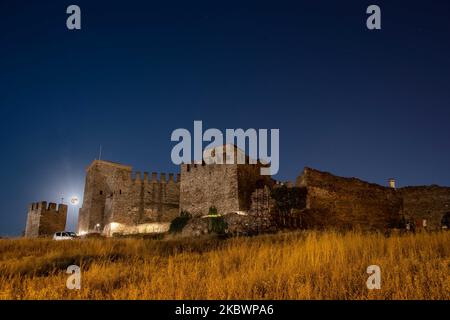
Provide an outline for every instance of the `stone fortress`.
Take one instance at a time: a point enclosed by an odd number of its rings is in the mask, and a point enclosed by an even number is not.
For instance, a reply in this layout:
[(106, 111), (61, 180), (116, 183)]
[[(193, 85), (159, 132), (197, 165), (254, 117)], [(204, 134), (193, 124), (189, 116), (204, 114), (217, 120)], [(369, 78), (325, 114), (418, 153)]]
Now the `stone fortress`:
[[(450, 209), (450, 187), (424, 186), (396, 188), (395, 181), (391, 179), (387, 187), (352, 178), (344, 178), (306, 167), (294, 184), (276, 181), (269, 176), (260, 175), (261, 164), (228, 164), (206, 163), (181, 165), (180, 174), (148, 173), (133, 172), (130, 166), (103, 160), (95, 160), (87, 167), (83, 203), (79, 211), (77, 232), (82, 235), (88, 233), (119, 234), (158, 233), (167, 231), (172, 220), (187, 211), (193, 220), (185, 226), (187, 236), (206, 233), (204, 221), (211, 207), (215, 207), (219, 215), (223, 215), (231, 233), (251, 234), (276, 230), (283, 227), (275, 218), (279, 213), (271, 192), (276, 189), (296, 190), (296, 206), (289, 211), (289, 219), (296, 219), (296, 226), (304, 228), (325, 228), (375, 230), (383, 230), (403, 227), (406, 221), (413, 221), (416, 225), (431, 230), (440, 228), (442, 218)], [(53, 203), (47, 209), (44, 204), (30, 206), (25, 236), (34, 237), (64, 230), (67, 207), (61, 204), (58, 211)], [(234, 157), (243, 152), (234, 146)], [(226, 145), (224, 157), (228, 152), (230, 145)]]
[(48, 203), (44, 201), (43, 202), (33, 203), (29, 205), (25, 233), (24, 231), (25, 237), (33, 238), (41, 236), (52, 236), (56, 232), (65, 230), (67, 215), (67, 205), (62, 204)]
[(103, 160), (95, 160), (87, 169), (83, 203), (79, 212), (78, 233), (84, 234), (91, 232), (110, 232), (124, 230), (130, 231), (134, 227), (138, 227), (137, 232), (156, 232), (167, 229), (171, 220), (178, 216), (179, 212), (180, 182), (180, 175), (169, 174), (168, 177), (163, 173), (159, 175), (154, 171), (150, 177), (146, 171), (142, 177), (141, 172), (133, 172), (132, 167)]

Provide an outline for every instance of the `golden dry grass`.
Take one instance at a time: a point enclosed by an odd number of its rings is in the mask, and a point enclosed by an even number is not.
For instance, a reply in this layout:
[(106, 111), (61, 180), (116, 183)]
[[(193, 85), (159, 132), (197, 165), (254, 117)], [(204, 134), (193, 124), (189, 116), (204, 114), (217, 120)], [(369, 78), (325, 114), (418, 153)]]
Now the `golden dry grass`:
[[(134, 239), (85, 240), (65, 242), (56, 242), (48, 240), (0, 240), (0, 299), (450, 299), (450, 232), (385, 237), (379, 234), (320, 232), (309, 231), (224, 240), (212, 239), (170, 240), (166, 241)], [(67, 290), (66, 285), (66, 267), (72, 264), (80, 265), (82, 270), (82, 290)], [(373, 264), (380, 265), (382, 273), (382, 290), (368, 290), (366, 286), (367, 275), (366, 267)]]

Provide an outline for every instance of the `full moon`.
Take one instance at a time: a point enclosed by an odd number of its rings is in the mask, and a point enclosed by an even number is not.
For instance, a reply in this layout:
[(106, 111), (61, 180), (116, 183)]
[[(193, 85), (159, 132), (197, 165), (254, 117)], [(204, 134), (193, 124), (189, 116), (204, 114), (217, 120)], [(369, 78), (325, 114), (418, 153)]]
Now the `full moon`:
[(73, 205), (78, 205), (79, 201), (79, 198), (77, 196), (73, 196), (72, 198), (71, 196), (70, 203)]

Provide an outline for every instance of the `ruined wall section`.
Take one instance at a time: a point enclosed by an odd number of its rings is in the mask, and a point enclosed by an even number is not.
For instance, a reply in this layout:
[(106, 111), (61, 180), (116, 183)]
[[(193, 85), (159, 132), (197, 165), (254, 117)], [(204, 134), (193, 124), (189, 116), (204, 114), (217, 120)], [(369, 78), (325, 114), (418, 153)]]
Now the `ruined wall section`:
[(231, 214), (225, 215), (225, 220), (228, 226), (228, 232), (233, 235), (254, 235), (262, 233), (273, 232), (277, 231), (277, 227), (273, 218), (272, 213), (274, 205), (269, 187), (265, 186), (266, 187), (255, 189), (251, 195), (251, 204), (249, 209), (245, 215)]
[(383, 230), (387, 228), (401, 226), (402, 216), (403, 200), (400, 194), (394, 189), (383, 187), (379, 185), (370, 183), (354, 178), (345, 178), (332, 175), (332, 174), (308, 168), (305, 168), (302, 175), (297, 180), (296, 186), (307, 188), (306, 208), (314, 215), (316, 225), (320, 227), (334, 227), (342, 229), (359, 228), (363, 230)]
[(271, 187), (276, 183), (270, 176), (266, 175), (261, 175), (260, 172), (262, 166), (259, 162), (258, 164), (245, 164), (237, 165), (238, 183), (239, 206), (240, 210), (245, 211), (250, 210), (252, 203), (252, 196), (256, 189), (262, 189), (266, 186)]
[(34, 238), (48, 236), (53, 236), (54, 233), (60, 231), (64, 231), (66, 226), (67, 212), (67, 205), (61, 204), (49, 203), (48, 206), (46, 201), (30, 204), (28, 212), (26, 228), (25, 233), (25, 237), (30, 238)]
[(439, 229), (442, 218), (446, 212), (450, 212), (450, 187), (442, 187), (433, 185), (431, 186), (420, 186), (399, 188), (398, 191), (401, 195), (403, 199), (403, 212), (406, 218), (414, 221), (419, 225), (424, 218), (427, 222), (427, 228), (431, 230)]

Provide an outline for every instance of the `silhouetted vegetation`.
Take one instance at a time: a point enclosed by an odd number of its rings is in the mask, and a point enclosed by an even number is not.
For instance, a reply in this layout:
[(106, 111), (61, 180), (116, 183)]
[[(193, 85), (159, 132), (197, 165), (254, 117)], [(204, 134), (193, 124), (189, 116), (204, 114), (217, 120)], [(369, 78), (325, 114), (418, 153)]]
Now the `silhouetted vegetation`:
[(272, 189), (271, 194), (272, 198), (275, 200), (275, 204), (277, 211), (282, 214), (288, 215), (292, 209), (300, 209), (305, 207), (306, 195), (307, 191), (306, 188), (302, 188), (296, 187), (289, 188), (284, 185), (283, 186)]
[(214, 233), (218, 235), (225, 235), (228, 228), (228, 226), (226, 222), (222, 216), (219, 216), (215, 217), (209, 217), (209, 224), (208, 229), (209, 233)]
[(172, 234), (181, 232), (191, 218), (191, 214), (190, 213), (186, 211), (182, 211), (179, 217), (177, 217), (173, 220), (172, 221), (169, 228), (169, 233), (173, 233)]
[(211, 206), (209, 209), (208, 215), (212, 216), (214, 215), (218, 215), (218, 211), (216, 207), (215, 206)]

